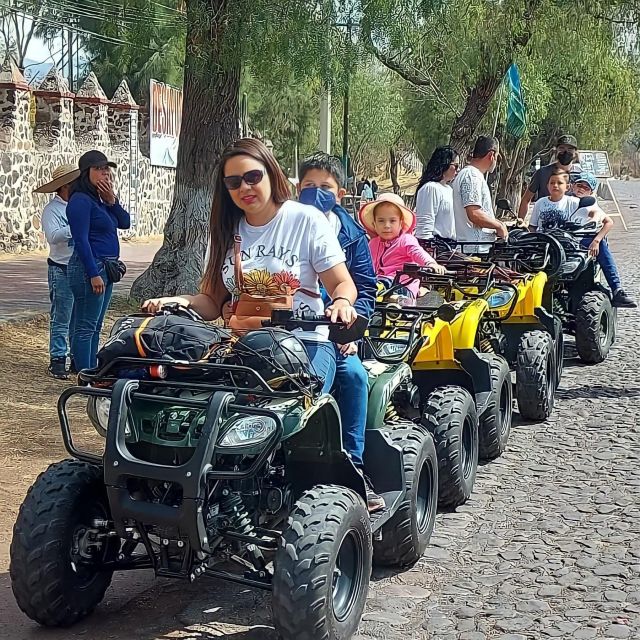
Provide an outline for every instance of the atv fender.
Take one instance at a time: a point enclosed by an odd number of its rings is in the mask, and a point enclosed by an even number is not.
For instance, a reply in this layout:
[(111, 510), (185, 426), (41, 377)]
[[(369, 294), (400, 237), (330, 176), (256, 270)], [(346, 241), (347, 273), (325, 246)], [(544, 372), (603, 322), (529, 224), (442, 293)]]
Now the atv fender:
[(369, 375), (369, 394), (366, 429), (378, 429), (384, 427), (385, 414), (390, 401), (394, 393), (401, 384), (411, 383), (412, 377), (411, 369), (405, 362), (394, 365), (385, 364), (375, 361), (365, 361), (364, 365)]
[(330, 395), (324, 395), (300, 416), (300, 428), (282, 443), (285, 456), (285, 473), (297, 496), (316, 485), (323, 484), (331, 484), (340, 485), (353, 490), (366, 501), (366, 488), (363, 476), (358, 471), (343, 447), (340, 414), (335, 400)]
[(472, 393), (475, 397), (478, 416), (482, 416), (487, 409), (492, 389), (491, 364), (489, 359), (485, 358), (475, 349), (458, 349), (455, 354), (472, 381), (473, 389)]

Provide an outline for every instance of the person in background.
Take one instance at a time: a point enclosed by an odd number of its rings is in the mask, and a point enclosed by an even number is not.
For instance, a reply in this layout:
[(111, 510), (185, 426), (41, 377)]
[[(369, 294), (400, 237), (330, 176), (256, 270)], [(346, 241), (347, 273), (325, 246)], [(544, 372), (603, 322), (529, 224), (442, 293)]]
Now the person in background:
[[(598, 233), (582, 240), (582, 245), (589, 249), (590, 253), (596, 257), (613, 295), (612, 306), (619, 308), (637, 308), (637, 304), (623, 289), (620, 274), (614, 257), (609, 246), (607, 237), (614, 224), (613, 219), (605, 214), (597, 204), (596, 207), (581, 207), (574, 214), (570, 216), (570, 220), (584, 225), (593, 220), (602, 223), (603, 227)], [(578, 198), (593, 196), (597, 193), (598, 181), (594, 174), (590, 172), (583, 171), (577, 178), (573, 185), (573, 194)]]
[(548, 184), (551, 176), (555, 170), (563, 170), (570, 174), (574, 173), (573, 166), (574, 162), (578, 160), (578, 144), (576, 138), (571, 135), (562, 135), (557, 140), (556, 145), (555, 160), (551, 163), (542, 167), (535, 172), (528, 187), (522, 197), (518, 212), (518, 217), (523, 221), (527, 215), (529, 204), (534, 198), (549, 197)]
[(62, 165), (55, 168), (52, 173), (52, 180), (36, 189), (35, 193), (56, 193), (42, 211), (41, 224), (49, 247), (48, 266), (48, 280), (50, 303), (50, 327), (49, 350), (50, 357), (49, 372), (55, 379), (68, 379), (67, 358), (70, 353), (70, 324), (72, 320), (73, 304), (73, 295), (68, 281), (67, 267), (73, 251), (73, 241), (66, 213), (67, 205), (70, 195), (70, 185), (81, 173), (74, 165)]
[[(359, 295), (353, 305), (359, 316), (370, 318), (374, 308), (376, 292), (376, 278), (365, 232), (339, 204), (345, 194), (343, 165), (339, 157), (320, 152), (303, 159), (299, 170), (300, 182), (299, 202), (313, 206), (324, 214), (335, 232), (346, 259), (346, 265)], [(342, 421), (342, 431), (345, 448), (356, 466), (363, 468), (363, 459), (368, 399), (368, 375), (358, 355), (357, 345), (353, 343), (345, 345), (336, 345), (336, 371), (334, 387)], [(383, 498), (374, 492), (368, 480), (368, 506), (372, 512), (385, 506)], [(323, 288), (323, 297), (325, 304), (330, 303), (330, 299)]]
[(368, 180), (366, 180), (363, 188), (361, 196), (363, 201), (370, 201), (374, 200), (374, 197), (371, 185)]
[(71, 338), (71, 349), (77, 371), (95, 367), (100, 333), (103, 321), (110, 302), (113, 284), (107, 276), (106, 261), (119, 259), (120, 248), (117, 230), (130, 228), (130, 214), (120, 205), (114, 191), (112, 168), (116, 167), (102, 152), (94, 150), (86, 153), (79, 159), (80, 176), (71, 184), (71, 195), (67, 208), (67, 216), (74, 244), (74, 251), (69, 261), (68, 276), (75, 303), (74, 329)]
[(371, 183), (371, 188), (374, 200), (378, 197), (379, 188), (376, 180), (374, 178)]
[[(383, 193), (378, 200), (364, 205), (359, 212), (360, 221), (371, 237), (369, 244), (376, 274), (380, 278), (393, 280), (398, 272), (402, 270), (407, 263), (413, 263), (431, 268), (435, 273), (445, 273), (445, 268), (437, 263), (435, 259), (420, 246), (416, 238), (412, 235), (416, 222), (415, 214), (407, 208), (399, 194)], [(407, 279), (406, 286), (414, 298), (419, 296), (419, 281)]]
[(416, 192), (416, 223), (415, 236), (420, 240), (425, 241), (433, 239), (438, 239), (453, 243), (456, 237), (455, 220), (453, 206), (453, 191), (450, 185), (458, 173), (460, 162), (457, 152), (450, 146), (437, 147), (425, 167)]
[[(494, 242), (497, 237), (506, 241), (508, 235), (507, 226), (496, 218), (493, 209), (491, 194), (485, 175), (495, 170), (499, 153), (499, 142), (491, 136), (479, 136), (476, 140), (469, 164), (459, 172), (452, 185), (456, 236), (456, 241), (464, 243), (485, 243)], [(488, 246), (481, 244), (462, 247), (470, 253), (481, 253), (488, 252)]]

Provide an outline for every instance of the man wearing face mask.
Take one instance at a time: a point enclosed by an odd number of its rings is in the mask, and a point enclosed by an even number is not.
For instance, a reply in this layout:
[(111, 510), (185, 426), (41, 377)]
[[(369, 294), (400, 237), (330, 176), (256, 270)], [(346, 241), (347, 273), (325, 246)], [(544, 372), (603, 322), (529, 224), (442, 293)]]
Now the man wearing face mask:
[(578, 158), (578, 147), (576, 138), (571, 135), (563, 135), (558, 138), (556, 145), (556, 160), (548, 165), (542, 167), (534, 174), (530, 183), (521, 200), (518, 212), (519, 219), (524, 220), (528, 212), (529, 205), (533, 198), (539, 199), (550, 195), (547, 187), (549, 180), (556, 170), (561, 170), (571, 173), (573, 164)]
[[(358, 298), (353, 305), (359, 316), (370, 318), (373, 312), (377, 287), (377, 282), (366, 233), (339, 203), (346, 192), (344, 188), (345, 178), (341, 160), (335, 156), (320, 152), (303, 159), (299, 171), (299, 202), (315, 207), (327, 217), (337, 236), (346, 258), (346, 265), (358, 291)], [(335, 391), (342, 420), (343, 445), (357, 468), (362, 469), (368, 398), (368, 376), (357, 353), (357, 346), (352, 343), (345, 345), (337, 345), (336, 362)], [(369, 511), (377, 511), (385, 506), (383, 498), (376, 493), (366, 476)], [(331, 301), (325, 296), (326, 303)]]
[[(499, 142), (491, 136), (478, 136), (468, 166), (461, 170), (452, 184), (456, 240), (462, 243), (487, 243), (494, 242), (497, 238), (506, 240), (508, 236), (508, 229), (501, 221), (496, 219), (492, 204), (491, 193), (485, 176), (495, 170), (499, 153)], [(471, 253), (484, 253), (489, 251), (489, 244), (479, 244), (477, 245), (463, 245), (463, 251)]]

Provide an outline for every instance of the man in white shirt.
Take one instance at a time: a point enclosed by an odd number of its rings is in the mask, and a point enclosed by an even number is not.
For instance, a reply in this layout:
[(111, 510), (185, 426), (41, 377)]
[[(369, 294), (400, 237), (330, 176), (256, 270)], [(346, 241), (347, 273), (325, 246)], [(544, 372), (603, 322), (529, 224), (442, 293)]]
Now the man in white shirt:
[(66, 215), (66, 210), (71, 184), (81, 173), (74, 165), (62, 165), (53, 170), (51, 181), (37, 188), (35, 193), (55, 193), (55, 195), (44, 208), (41, 218), (42, 227), (49, 245), (48, 270), (48, 280), (51, 305), (50, 320), (50, 360), (49, 371), (52, 376), (58, 379), (67, 379), (67, 356), (69, 352), (69, 332), (73, 307), (73, 297), (67, 277), (67, 266), (73, 251), (73, 242)]
[[(508, 236), (507, 228), (503, 223), (495, 218), (490, 191), (484, 174), (495, 171), (499, 152), (499, 143), (495, 138), (488, 136), (478, 136), (468, 166), (461, 170), (453, 183), (453, 199), (456, 234), (456, 240), (461, 243), (487, 243), (496, 241), (496, 237), (506, 240)], [(489, 252), (489, 246), (480, 244), (463, 244), (463, 250), (470, 253)]]

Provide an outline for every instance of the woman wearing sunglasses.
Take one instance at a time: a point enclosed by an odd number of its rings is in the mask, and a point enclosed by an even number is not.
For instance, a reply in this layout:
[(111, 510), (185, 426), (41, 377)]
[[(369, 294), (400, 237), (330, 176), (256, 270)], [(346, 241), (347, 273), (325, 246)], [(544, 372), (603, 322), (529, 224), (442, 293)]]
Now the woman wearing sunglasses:
[[(165, 304), (178, 303), (190, 306), (206, 320), (220, 318), (225, 303), (243, 293), (259, 296), (274, 296), (293, 290), (293, 310), (297, 313), (305, 312), (321, 315), (325, 313), (319, 287), (320, 280), (333, 299), (325, 314), (333, 320), (352, 324), (358, 315), (352, 305), (357, 297), (357, 291), (345, 265), (345, 257), (336, 235), (327, 219), (316, 208), (291, 200), (288, 181), (273, 155), (261, 141), (245, 138), (232, 143), (223, 152), (215, 188), (210, 224), (209, 257), (199, 294), (147, 300), (142, 308), (154, 313)], [(328, 331), (326, 327), (295, 334), (304, 342), (317, 375), (323, 379), (326, 393), (331, 389), (335, 372), (335, 349), (328, 341)], [(238, 289), (234, 272), (234, 239), (239, 235), (243, 291)]]
[(459, 157), (453, 148), (446, 146), (436, 148), (424, 169), (417, 191), (415, 207), (416, 215), (416, 223), (415, 236), (424, 244), (429, 244), (432, 239), (440, 239), (449, 243), (454, 241), (456, 236), (453, 206), (453, 191), (450, 184), (456, 176), (460, 165)]

